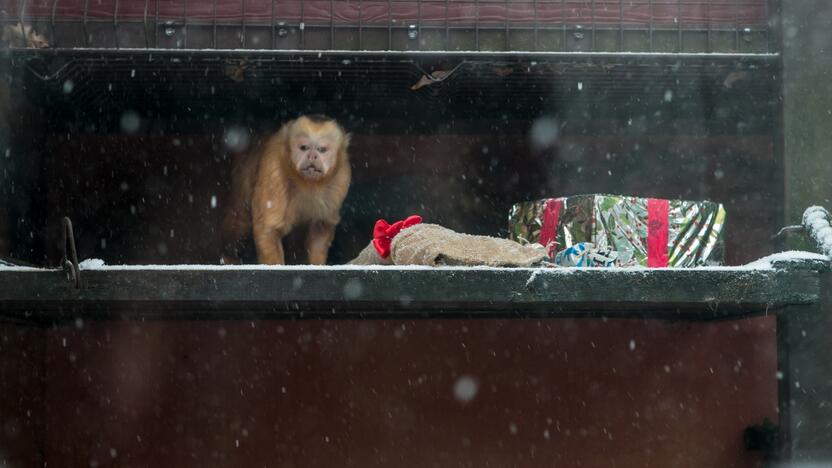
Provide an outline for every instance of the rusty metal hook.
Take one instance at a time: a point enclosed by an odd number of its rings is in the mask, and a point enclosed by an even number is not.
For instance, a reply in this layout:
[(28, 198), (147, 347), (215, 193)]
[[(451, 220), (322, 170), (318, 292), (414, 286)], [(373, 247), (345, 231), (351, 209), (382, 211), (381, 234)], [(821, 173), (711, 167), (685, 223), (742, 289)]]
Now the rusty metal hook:
[(791, 232), (804, 232), (806, 228), (802, 225), (788, 225), (790, 226), (785, 226), (780, 229), (776, 234), (770, 237), (771, 241), (776, 239), (779, 238), (785, 234)]
[(64, 270), (67, 274), (68, 279), (74, 284), (75, 289), (80, 289), (81, 284), (80, 273), (80, 268), (78, 260), (72, 223), (68, 216), (62, 219), (63, 243), (63, 257), (61, 263)]
[(828, 210), (821, 206), (810, 206), (804, 211), (801, 224), (782, 227), (778, 233), (771, 237), (772, 240), (776, 239), (789, 232), (801, 232), (816, 243), (818, 251), (822, 254), (832, 258), (832, 224), (830, 221), (832, 218)]

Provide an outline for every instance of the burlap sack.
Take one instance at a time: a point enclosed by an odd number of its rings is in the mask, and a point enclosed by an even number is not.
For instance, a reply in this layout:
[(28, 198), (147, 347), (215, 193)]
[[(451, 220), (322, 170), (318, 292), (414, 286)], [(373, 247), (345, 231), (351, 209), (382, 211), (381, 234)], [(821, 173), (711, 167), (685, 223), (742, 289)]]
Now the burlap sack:
[(434, 224), (419, 224), (402, 231), (392, 240), (390, 259), (382, 259), (371, 244), (360, 253), (350, 264), (386, 264), (407, 265), (449, 266), (529, 267), (538, 264), (546, 257), (546, 251), (542, 246), (532, 245), (522, 245), (509, 240), (491, 237), (462, 234)]
[(372, 242), (361, 251), (357, 257), (348, 263), (351, 265), (393, 265), (391, 258), (386, 259), (381, 257), (376, 250)]

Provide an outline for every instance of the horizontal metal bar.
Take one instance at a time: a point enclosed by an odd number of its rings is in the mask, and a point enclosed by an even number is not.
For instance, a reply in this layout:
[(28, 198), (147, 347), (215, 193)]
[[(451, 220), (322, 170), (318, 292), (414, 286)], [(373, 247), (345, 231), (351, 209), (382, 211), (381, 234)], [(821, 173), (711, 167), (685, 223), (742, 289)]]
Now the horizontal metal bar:
[(130, 48), (115, 49), (107, 48), (58, 48), (54, 49), (11, 49), (7, 52), (12, 55), (29, 56), (47, 56), (64, 55), (73, 56), (77, 58), (116, 55), (128, 56), (140, 54), (144, 56), (151, 55), (159, 57), (182, 56), (202, 57), (213, 56), (222, 58), (239, 56), (270, 57), (300, 56), (307, 57), (368, 57), (391, 58), (464, 58), (469, 57), (477, 59), (488, 58), (547, 59), (660, 59), (671, 60), (688, 59), (733, 61), (738, 60), (749, 60), (777, 62), (780, 53), (723, 53), (717, 52), (705, 53), (665, 52), (604, 52), (528, 51), (524, 52), (508, 51), (383, 51), (355, 50), (312, 50), (290, 49), (273, 50), (265, 49), (198, 49)]

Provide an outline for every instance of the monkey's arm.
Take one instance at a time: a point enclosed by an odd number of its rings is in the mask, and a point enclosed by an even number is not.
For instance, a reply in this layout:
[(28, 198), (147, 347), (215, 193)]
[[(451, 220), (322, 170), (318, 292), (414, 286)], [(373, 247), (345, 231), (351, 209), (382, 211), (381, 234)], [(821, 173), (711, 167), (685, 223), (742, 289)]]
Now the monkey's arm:
[(286, 175), (282, 174), (280, 165), (271, 158), (264, 158), (261, 162), (254, 189), (251, 208), (252, 212), (253, 235), (257, 251), (258, 263), (265, 264), (285, 264), (285, 260), (282, 242), (282, 238), (290, 232), (292, 226), (289, 217), (289, 191), (287, 185)]
[(281, 200), (264, 200), (256, 196), (252, 207), (253, 219), (253, 235), (257, 251), (258, 263), (263, 264), (285, 264), (285, 260), (282, 242), (282, 238), (289, 232), (290, 228), (285, 221), (286, 215), (286, 204)]
[(306, 242), (306, 246), (309, 264), (322, 265), (326, 264), (327, 257), (330, 246), (334, 238), (335, 234), (336, 223), (332, 223), (325, 221), (320, 221), (310, 225)]
[(282, 238), (285, 234), (274, 229), (270, 229), (269, 226), (262, 224), (255, 224), (254, 229), (254, 238), (257, 251), (258, 263), (263, 264), (281, 265), (286, 263), (282, 243)]

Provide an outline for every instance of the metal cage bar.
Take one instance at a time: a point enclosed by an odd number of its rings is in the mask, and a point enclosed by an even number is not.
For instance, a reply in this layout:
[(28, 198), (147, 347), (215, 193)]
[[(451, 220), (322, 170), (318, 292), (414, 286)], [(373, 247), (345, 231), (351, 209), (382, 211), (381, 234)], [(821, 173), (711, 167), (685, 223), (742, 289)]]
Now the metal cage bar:
[(335, 30), (334, 19), (335, 13), (334, 0), (330, 0), (329, 4), (330, 4), (329, 26), (330, 32), (329, 30), (330, 38), (330, 49), (335, 49)]
[(479, 19), (480, 9), (480, 5), (479, 0), (474, 0), (475, 8), (475, 22), (474, 26), (475, 38), (475, 50), (480, 51), (479, 32), (479, 25), (480, 21)]
[(417, 31), (416, 38), (415, 38), (417, 50), (421, 50), (422, 34), (422, 1), (417, 1), (417, 22), (416, 27)]
[(655, 14), (654, 6), (652, 0), (648, 0), (648, 5), (650, 14), (649, 16), (650, 20), (648, 24), (648, 49), (651, 53), (655, 51), (653, 19)]
[(682, 9), (682, 0), (677, 0), (677, 16), (676, 20), (677, 26), (677, 51), (680, 52), (684, 51), (683, 40), (682, 23), (681, 19), (683, 10)]
[(183, 23), (182, 27), (183, 41), (183, 47), (187, 49), (188, 47), (188, 0), (183, 0)]
[(561, 13), (562, 35), (562, 41), (561, 48), (566, 50), (567, 44), (567, 30), (566, 13), (565, 0), (561, 0)]
[(240, 43), (243, 48), (247, 47), (246, 46), (246, 0), (241, 0), (241, 23)]
[(158, 47), (158, 43), (159, 21), (159, 1), (155, 0), (155, 7), (154, 30), (154, 47)]
[(713, 49), (712, 38), (712, 22), (711, 15), (710, 2), (705, 2), (707, 15), (706, 13), (707, 20), (706, 31), (706, 42), (705, 51), (710, 53)]
[[(779, 0), (769, 0), (767, 3), (767, 25), (766, 29), (768, 36), (768, 40), (769, 52), (777, 52), (782, 51), (783, 45), (783, 23), (781, 19), (782, 11), (782, 6)], [(772, 20), (776, 18), (776, 22)]]
[(504, 46), (505, 50), (511, 50), (510, 43), (510, 33), (509, 10), (509, 0), (504, 0), (505, 15), (504, 20), (505, 35), (504, 42)]
[(619, 23), (619, 39), (618, 50), (624, 50), (624, 20), (623, 22), (624, 14), (624, 2), (619, 0), (619, 17), (622, 19)]
[(301, 7), (301, 12), (299, 28), (300, 38), (300, 45), (301, 49), (305, 48), (305, 7), (304, 9), (305, 2), (301, 1), (300, 5)]
[(143, 15), (143, 28), (145, 43), (145, 48), (149, 48), (148, 24), (148, 20), (149, 0), (145, 0)]
[(118, 20), (119, 0), (115, 0), (114, 4), (113, 17), (113, 23), (114, 43), (116, 49), (120, 48), (119, 46), (118, 31)]
[(364, 34), (363, 29), (363, 0), (359, 0), (358, 5), (358, 48), (363, 50), (363, 38)]
[(217, 0), (213, 0), (212, 21), (212, 28), (213, 26), (211, 45), (212, 43), (212, 48), (217, 48)]
[(57, 6), (58, 0), (53, 0), (51, 11), (50, 22), (50, 26), (52, 38), (53, 45), (58, 48), (57, 36), (55, 26), (56, 20)]
[(271, 39), (271, 48), (276, 50), (277, 46), (276, 39), (277, 41), (276, 29), (277, 25), (275, 19), (276, 0), (272, 0), (271, 3), (270, 27)]
[(449, 0), (445, 0), (444, 3), (445, 12), (444, 23), (444, 43), (446, 49), (450, 49), (450, 25), (448, 13), (449, 9)]
[(594, 50), (596, 49), (596, 5), (595, 0), (591, 0), (591, 49)]
[(87, 26), (88, 14), (89, 4), (89, 0), (85, 0), (84, 6), (83, 17), (83, 41), (84, 47), (89, 47), (89, 36)]
[(393, 10), (392, 4), (392, 0), (388, 0), (388, 5), (387, 12), (388, 14), (387, 23), (388, 30), (387, 47), (388, 50), (392, 49), (392, 8)]
[(779, 19), (781, 14), (780, 4), (779, 0), (766, 0), (765, 16), (767, 19), (766, 29), (767, 33), (766, 41), (767, 47), (766, 51), (770, 53), (781, 50), (782, 44), (781, 45), (782, 22), (772, 20), (776, 18)]
[(740, 34), (739, 13), (739, 7), (738, 0), (734, 0), (734, 13), (735, 17), (734, 32), (735, 32), (734, 36), (734, 50), (739, 53), (740, 47)]
[(533, 26), (533, 33), (534, 49), (535, 51), (540, 50), (539, 37), (539, 21), (538, 4), (538, 0), (533, 0), (534, 21)]

